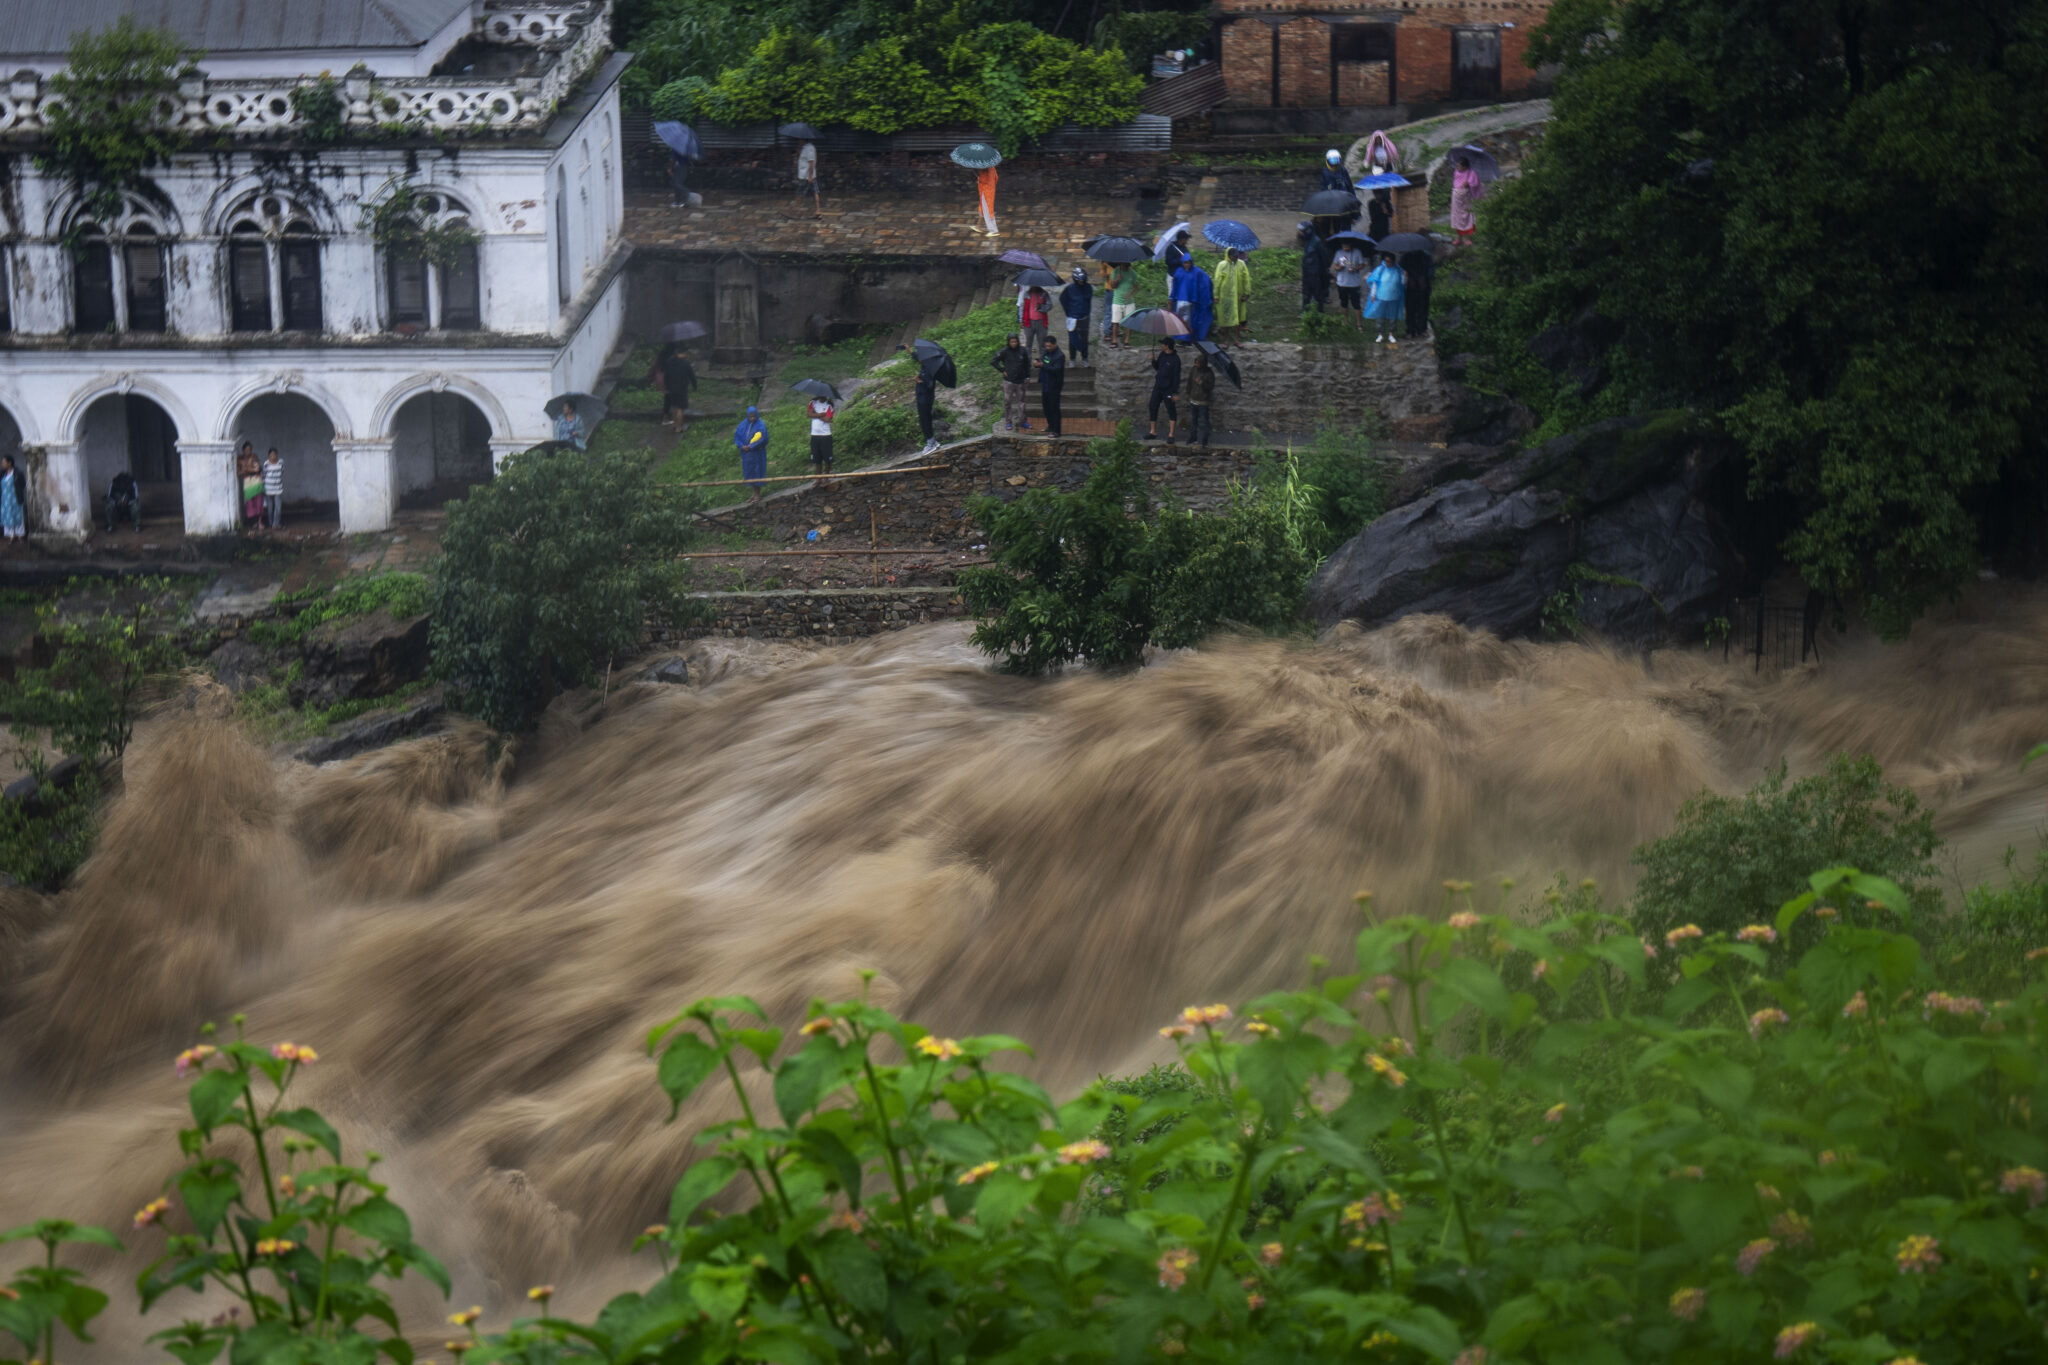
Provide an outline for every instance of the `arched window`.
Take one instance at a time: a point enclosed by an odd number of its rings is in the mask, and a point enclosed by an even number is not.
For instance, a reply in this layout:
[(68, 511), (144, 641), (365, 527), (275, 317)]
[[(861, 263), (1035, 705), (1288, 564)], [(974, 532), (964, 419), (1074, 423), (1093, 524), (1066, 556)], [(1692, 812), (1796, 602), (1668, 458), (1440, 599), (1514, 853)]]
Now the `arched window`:
[(97, 224), (88, 223), (80, 226), (73, 251), (74, 329), (81, 333), (97, 333), (113, 330), (116, 322), (111, 246)]
[(558, 277), (558, 294), (560, 303), (566, 307), (574, 292), (571, 279), (571, 261), (569, 237), (568, 192), (565, 169), (558, 165), (556, 175), (554, 220)]
[[(440, 267), (441, 326), (445, 329), (475, 330), (481, 327), (480, 286), (477, 246), (473, 239)], [(456, 216), (446, 220), (446, 226), (469, 228), (467, 218)]]
[(161, 332), (167, 329), (166, 272), (163, 245), (153, 227), (138, 221), (130, 226), (123, 248), (126, 283), (127, 324), (130, 331)]
[(321, 332), (324, 325), (322, 300), (321, 243), (311, 224), (295, 218), (285, 228), (281, 248), (281, 267), (283, 314), (282, 325), (285, 330)]
[(259, 224), (245, 218), (236, 222), (230, 231), (229, 264), (232, 330), (239, 332), (266, 332), (273, 329), (268, 246)]

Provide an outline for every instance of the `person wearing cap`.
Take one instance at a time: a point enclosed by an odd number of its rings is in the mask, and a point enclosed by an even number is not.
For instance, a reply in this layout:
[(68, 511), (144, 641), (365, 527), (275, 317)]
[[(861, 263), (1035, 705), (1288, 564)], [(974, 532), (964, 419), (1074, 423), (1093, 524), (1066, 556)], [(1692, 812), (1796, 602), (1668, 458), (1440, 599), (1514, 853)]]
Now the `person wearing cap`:
[[(1354, 187), (1343, 166), (1341, 154), (1334, 148), (1325, 152), (1325, 163), (1321, 171), (1319, 189), (1355, 193)], [(1350, 229), (1358, 219), (1359, 211), (1355, 206), (1345, 215), (1334, 215), (1342, 218), (1342, 229)]]
[(1065, 317), (1068, 337), (1068, 350), (1072, 365), (1086, 365), (1089, 349), (1089, 327), (1092, 304), (1093, 286), (1089, 283), (1085, 269), (1076, 266), (1071, 273), (1071, 281), (1061, 292), (1059, 303)]
[(1182, 384), (1181, 362), (1172, 337), (1163, 337), (1153, 362), (1155, 377), (1148, 405), (1148, 440), (1157, 440), (1156, 426), (1159, 409), (1163, 404), (1169, 419), (1168, 442), (1173, 441), (1177, 427), (1177, 408), (1175, 395)]
[(745, 416), (735, 430), (734, 443), (739, 453), (742, 478), (753, 490), (748, 503), (760, 502), (761, 486), (767, 476), (769, 438), (765, 424), (761, 419), (757, 407), (751, 405), (746, 408)]
[(1243, 251), (1237, 248), (1228, 248), (1225, 261), (1216, 269), (1213, 284), (1216, 307), (1216, 328), (1219, 335), (1227, 333), (1231, 344), (1241, 344), (1248, 318), (1251, 295), (1251, 271)]
[(1327, 246), (1314, 231), (1310, 223), (1303, 221), (1297, 225), (1297, 240), (1301, 250), (1301, 306), (1304, 314), (1312, 309), (1322, 312), (1327, 301), (1330, 278), (1330, 258)]
[(1054, 338), (1049, 336), (1044, 339), (1038, 378), (1041, 396), (1041, 405), (1048, 433), (1056, 438), (1062, 434), (1061, 399), (1065, 376), (1066, 362)]

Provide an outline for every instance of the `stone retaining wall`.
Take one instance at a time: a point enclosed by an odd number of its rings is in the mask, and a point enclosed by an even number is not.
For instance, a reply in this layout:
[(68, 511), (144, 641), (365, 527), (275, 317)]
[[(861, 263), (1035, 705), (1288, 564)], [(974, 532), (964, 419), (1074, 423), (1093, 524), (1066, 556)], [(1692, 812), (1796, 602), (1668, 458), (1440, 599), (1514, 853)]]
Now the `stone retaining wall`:
[(712, 605), (712, 619), (686, 628), (673, 637), (662, 629), (653, 632), (654, 641), (665, 642), (672, 638), (694, 639), (709, 636), (740, 636), (758, 639), (804, 639), (832, 645), (906, 628), (910, 625), (965, 615), (965, 608), (952, 588), (899, 588), (891, 589), (826, 589), (694, 594), (697, 599)]
[[(1373, 414), (1384, 421), (1393, 439), (1417, 442), (1443, 441), (1448, 433), (1449, 399), (1439, 373), (1435, 346), (1426, 341), (1406, 342), (1395, 349), (1257, 342), (1230, 350), (1243, 376), (1241, 391), (1219, 377), (1211, 416), (1214, 429), (1233, 431), (1301, 432), (1322, 426), (1325, 412), (1341, 427), (1356, 426)], [(1097, 365), (1095, 384), (1100, 416), (1109, 421), (1129, 420), (1142, 432), (1151, 384), (1152, 350), (1117, 351), (1103, 346), (1091, 357)], [(1183, 353), (1183, 372), (1193, 364), (1191, 355)]]

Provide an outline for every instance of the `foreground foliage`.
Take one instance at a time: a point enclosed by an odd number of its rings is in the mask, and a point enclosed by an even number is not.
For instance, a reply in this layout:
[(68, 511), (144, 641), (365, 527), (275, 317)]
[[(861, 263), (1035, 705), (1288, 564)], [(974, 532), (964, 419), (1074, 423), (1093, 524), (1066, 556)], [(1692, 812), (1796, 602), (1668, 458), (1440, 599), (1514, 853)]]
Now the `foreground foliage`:
[[(1579, 1362), (1780, 1360), (1958, 1365), (2039, 1359), (2048, 1235), (2041, 950), (2012, 1000), (1990, 1002), (1947, 992), (1899, 926), (1912, 902), (1890, 882), (1839, 868), (1812, 876), (1810, 890), (1733, 936), (1682, 926), (1658, 940), (1562, 899), (1546, 922), (1476, 912), (1462, 883), (1443, 923), (1410, 916), (1366, 923), (1350, 969), (1232, 1008), (1192, 1005), (1164, 1027), (1183, 1068), (1058, 1102), (996, 1060), (1025, 1046), (1009, 1037), (940, 1038), (863, 1000), (814, 1005), (790, 1034), (744, 996), (702, 1000), (649, 1034), (660, 1085), (678, 1107), (709, 1082), (729, 1087), (731, 1120), (705, 1129), (659, 1224), (635, 1241), (659, 1263), (649, 1288), (616, 1297), (588, 1324), (551, 1315), (548, 1285), (528, 1292), (539, 1313), (485, 1334), (478, 1309), (455, 1314), (464, 1362), (941, 1360)], [(135, 1221), (177, 1229), (142, 1285), (145, 1300), (210, 1279), (248, 1306), (254, 1321), (191, 1322), (158, 1335), (188, 1365), (230, 1361), (410, 1359), (396, 1335), (377, 1343), (368, 1323), (393, 1327), (376, 1275), (439, 1274), (366, 1166), (342, 1166), (332, 1130), (312, 1112), (280, 1107), (306, 1049), (236, 1043), (185, 1053), (195, 1126), (180, 1137), (191, 1164)], [(81, 1337), (105, 1299), (55, 1260), (65, 1237), (106, 1237), (50, 1222), (14, 1232), (49, 1244), (0, 1303), (0, 1326), (47, 1359), (59, 1324)], [(260, 1179), (210, 1141), (231, 1126), (252, 1136)], [(1827, 931), (1795, 958), (1784, 937), (1811, 918)], [(1645, 969), (1659, 959), (1680, 968), (1667, 988)], [(293, 1133), (279, 1165), (267, 1142)]]
[(589, 682), (612, 657), (641, 641), (648, 620), (680, 621), (688, 614), (686, 567), (674, 558), (689, 542), (687, 524), (656, 493), (646, 459), (635, 452), (551, 453), (542, 448), (510, 457), (494, 478), (447, 507), (447, 526), (433, 579), (432, 668), (448, 685), (451, 703), (506, 731), (527, 727), (557, 689)]

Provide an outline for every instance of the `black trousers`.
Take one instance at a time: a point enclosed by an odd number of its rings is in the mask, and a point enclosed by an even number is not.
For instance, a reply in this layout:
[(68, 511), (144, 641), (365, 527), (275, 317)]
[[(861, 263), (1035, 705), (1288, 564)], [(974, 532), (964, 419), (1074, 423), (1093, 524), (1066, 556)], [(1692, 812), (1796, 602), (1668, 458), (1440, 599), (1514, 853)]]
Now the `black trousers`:
[(1191, 441), (1195, 444), (1205, 446), (1209, 445), (1210, 429), (1210, 405), (1203, 403), (1191, 403)]
[(1163, 403), (1170, 422), (1177, 422), (1177, 407), (1174, 392), (1155, 387), (1150, 396), (1148, 411), (1148, 423), (1156, 427), (1159, 410)]
[(915, 405), (921, 434), (928, 441), (932, 439), (934, 434), (934, 394), (923, 387), (915, 389)]
[(1061, 434), (1061, 392), (1057, 389), (1041, 389), (1041, 407), (1050, 434), (1057, 436)]
[(1407, 336), (1420, 337), (1427, 331), (1431, 292), (1430, 285), (1411, 289), (1407, 293)]
[(810, 460), (812, 464), (820, 466), (827, 471), (831, 470), (833, 462), (832, 437), (828, 435), (814, 435), (810, 436)]
[(1084, 316), (1076, 320), (1074, 327), (1067, 333), (1070, 357), (1084, 359), (1089, 355), (1089, 318)]

